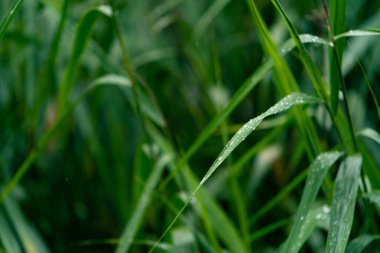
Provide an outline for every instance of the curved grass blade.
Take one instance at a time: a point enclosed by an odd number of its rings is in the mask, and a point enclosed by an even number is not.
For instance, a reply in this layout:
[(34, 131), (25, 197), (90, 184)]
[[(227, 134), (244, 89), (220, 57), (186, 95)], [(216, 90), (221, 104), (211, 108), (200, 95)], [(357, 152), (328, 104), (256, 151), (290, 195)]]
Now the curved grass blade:
[[(266, 61), (259, 67), (253, 73), (241, 86), (234, 94), (232, 98), (220, 113), (214, 117), (208, 125), (203, 130), (198, 136), (185, 153), (181, 158), (175, 170), (171, 173), (169, 177), (164, 180), (161, 184), (160, 188), (164, 188), (165, 185), (174, 177), (176, 173), (180, 168), (182, 163), (190, 159), (202, 145), (212, 134), (215, 130), (232, 112), (268, 73), (273, 69), (274, 63), (272, 59)], [(322, 45), (329, 45), (329, 42), (319, 37), (313, 35), (307, 34), (301, 34), (300, 37), (301, 43), (312, 43)], [(281, 46), (279, 51), (280, 55), (284, 56), (295, 48), (294, 42), (290, 39)]]
[(331, 214), (330, 227), (327, 240), (326, 249), (327, 253), (344, 253), (348, 241), (354, 216), (354, 212), (358, 187), (360, 178), (360, 169), (362, 162), (362, 157), (358, 155), (354, 155), (346, 158), (340, 166), (336, 180), (336, 184), (334, 192), (333, 201), (331, 207)]
[(160, 178), (163, 170), (166, 166), (173, 158), (169, 155), (163, 155), (158, 161), (156, 165), (153, 169), (145, 185), (143, 192), (137, 205), (135, 210), (131, 216), (125, 228), (115, 252), (118, 253), (123, 253), (128, 251), (134, 239), (138, 229), (143, 217), (152, 197), (152, 193)]
[[(9, 195), (10, 191), (14, 188), (29, 169), (36, 159), (42, 150), (48, 145), (49, 141), (56, 133), (59, 128), (66, 118), (76, 107), (91, 90), (102, 85), (114, 85), (122, 87), (129, 87), (129, 81), (120, 82), (120, 79), (117, 83), (103, 82), (107, 79), (110, 81), (110, 78), (104, 78), (102, 82), (98, 80), (94, 81), (94, 83), (88, 86), (72, 103), (68, 105), (64, 111), (59, 117), (55, 124), (46, 132), (43, 135), (39, 140), (35, 146), (28, 155), (27, 157), (18, 169), (16, 173), (8, 183), (4, 187), (1, 192), (0, 199), (0, 204), (3, 203), (4, 199)], [(102, 80), (102, 78), (99, 79)]]
[[(257, 126), (261, 123), (263, 119), (269, 116), (277, 114), (285, 111), (295, 106), (296, 105), (312, 103), (316, 103), (320, 101), (320, 100), (314, 97), (305, 94), (299, 93), (292, 93), (281, 100), (273, 106), (263, 113), (247, 122), (230, 140), (221, 152), (217, 158), (208, 170), (205, 175), (197, 186), (191, 194), (183, 206), (170, 224), (161, 236), (157, 241), (158, 244), (171, 228), (183, 212), (195, 195), (199, 190), (202, 186), (211, 176), (222, 163), (230, 154), (251, 132), (255, 130)], [(151, 252), (153, 251), (155, 247), (152, 247)]]
[[(238, 230), (228, 217), (225, 211), (209, 193), (201, 189), (196, 196), (197, 202), (201, 207), (202, 212), (200, 212), (201, 218), (212, 230), (211, 232), (216, 234), (229, 251), (235, 253), (245, 252), (244, 244), (241, 239)], [(165, 153), (175, 154), (176, 153), (175, 149), (170, 142), (168, 142), (156, 128), (152, 124), (148, 124), (147, 128), (155, 143), (157, 143)], [(186, 189), (195, 189), (199, 183), (198, 179), (188, 167), (187, 164), (183, 164), (183, 170), (181, 170), (181, 177), (184, 181), (180, 180), (186, 187)], [(175, 168), (176, 163), (173, 161), (170, 165), (170, 170), (176, 169)], [(212, 245), (215, 247), (219, 248), (219, 245)], [(178, 219), (184, 218), (179, 215)], [(201, 233), (195, 233), (197, 236)], [(178, 214), (178, 210), (174, 213)], [(155, 249), (151, 249), (152, 252)]]
[(363, 197), (369, 201), (369, 202), (373, 204), (378, 208), (380, 208), (380, 191), (378, 190), (376, 190), (369, 193), (366, 193)]
[[(293, 92), (299, 91), (299, 87), (295, 78), (288, 64), (278, 51), (278, 50), (261, 15), (258, 8), (253, 0), (248, 0), (248, 4), (253, 18), (258, 27), (259, 34), (261, 38), (263, 48), (266, 53), (274, 62), (276, 88), (280, 95), (284, 96)], [(305, 113), (301, 110), (296, 109), (295, 114), (297, 124), (303, 138), (309, 159), (312, 160), (320, 153), (321, 147), (315, 127)]]
[(310, 223), (311, 221), (306, 219), (308, 214), (309, 213), (316, 198), (318, 192), (327, 173), (329, 169), (337, 160), (343, 154), (340, 152), (327, 152), (329, 153), (324, 153), (318, 156), (310, 167), (310, 170), (306, 181), (301, 200), (300, 204), (295, 217), (295, 223), (294, 223), (289, 236), (286, 242), (286, 244), (282, 252), (286, 253), (290, 252), (293, 253), (298, 252), (304, 242), (307, 238), (302, 228), (306, 223)]
[(211, 23), (215, 18), (227, 5), (232, 0), (216, 0), (207, 10), (198, 21), (194, 29), (194, 33), (196, 40), (199, 40), (206, 30)]
[(375, 240), (376, 240), (380, 239), (380, 235), (369, 235), (365, 234), (356, 238), (350, 242), (345, 252), (346, 253), (361, 253), (369, 244)]
[(380, 34), (380, 30), (378, 29), (360, 29), (358, 30), (350, 30), (346, 32), (344, 32), (334, 36), (334, 38), (336, 41), (343, 38), (350, 37), (355, 37), (372, 36), (379, 36)]
[(108, 17), (112, 15), (112, 12), (109, 6), (102, 5), (95, 8), (88, 10), (81, 18), (75, 32), (73, 46), (71, 52), (70, 58), (66, 68), (64, 74), (62, 81), (60, 85), (58, 98), (59, 104), (59, 110), (60, 114), (64, 112), (65, 108), (67, 105), (70, 93), (75, 84), (75, 81), (81, 56), (85, 49), (93, 30), (95, 24), (97, 20), (100, 15), (108, 16)]
[(357, 135), (363, 136), (368, 138), (378, 143), (379, 145), (380, 143), (380, 134), (378, 133), (374, 130), (370, 128), (365, 128), (367, 129), (364, 129), (358, 132)]
[(24, 1), (20, 0), (16, 0), (11, 7), (7, 15), (1, 23), (0, 26), (0, 40), (4, 35), (10, 23), (14, 17), (17, 12), (17, 11), (21, 5), (21, 3)]

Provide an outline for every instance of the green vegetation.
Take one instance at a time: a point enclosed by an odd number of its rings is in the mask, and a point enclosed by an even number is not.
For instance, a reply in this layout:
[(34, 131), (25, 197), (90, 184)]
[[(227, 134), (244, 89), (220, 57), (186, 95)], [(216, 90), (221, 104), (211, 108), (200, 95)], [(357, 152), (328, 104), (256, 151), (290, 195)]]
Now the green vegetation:
[(103, 1), (46, 0), (40, 1), (1, 0), (0, 8), (0, 252), (117, 252), (207, 252), (211, 253), (274, 252), (288, 253), (305, 252), (352, 253), (380, 251), (380, 73), (380, 4), (376, 1), (290, 1), (227, 0), (191, 1), (187, 0)]

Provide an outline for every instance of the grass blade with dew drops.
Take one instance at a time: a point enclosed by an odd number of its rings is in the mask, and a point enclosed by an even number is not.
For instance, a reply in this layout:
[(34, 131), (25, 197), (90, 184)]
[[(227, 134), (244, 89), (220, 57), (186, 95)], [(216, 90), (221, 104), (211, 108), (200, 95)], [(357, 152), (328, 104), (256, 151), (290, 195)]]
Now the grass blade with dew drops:
[[(161, 189), (172, 179), (179, 169), (181, 164), (191, 158), (201, 146), (211, 135), (214, 131), (233, 111), (248, 95), (265, 76), (273, 69), (274, 63), (272, 59), (268, 59), (259, 67), (252, 74), (241, 86), (234, 94), (228, 103), (222, 110), (219, 114), (215, 116), (202, 132), (201, 132), (182, 157), (176, 169), (171, 173), (169, 177), (162, 182), (160, 186)], [(307, 34), (301, 34), (300, 37), (301, 43), (312, 43), (322, 45), (329, 45), (329, 42), (319, 37), (313, 35)], [(280, 48), (279, 52), (283, 56), (292, 51), (295, 47), (294, 42), (290, 39), (285, 42)]]
[(159, 180), (163, 171), (166, 166), (173, 158), (169, 155), (162, 155), (159, 159), (153, 169), (149, 177), (147, 182), (144, 187), (144, 189), (136, 208), (130, 217), (129, 221), (127, 224), (121, 237), (115, 252), (120, 253), (128, 252), (129, 248), (130, 248), (136, 234), (139, 226), (144, 216), (146, 209), (151, 201), (153, 191)]
[(349, 243), (345, 253), (360, 253), (371, 243), (375, 240), (379, 240), (380, 239), (380, 235), (372, 235), (364, 234), (354, 239)]
[(331, 166), (336, 162), (338, 158), (342, 156), (342, 152), (330, 152), (319, 155), (311, 165), (310, 168), (303, 192), (300, 204), (295, 217), (295, 223), (294, 223), (289, 236), (285, 244), (285, 246), (282, 252), (285, 253), (294, 253), (298, 252), (304, 242), (306, 238), (300, 239), (302, 236), (302, 226), (308, 222), (306, 218), (311, 209), (314, 202), (317, 196), (317, 194), (328, 171)]
[(219, 13), (232, 1), (230, 0), (217, 0), (213, 2), (213, 3), (202, 16), (198, 21), (195, 26), (194, 31), (194, 35), (197, 42), (202, 36), (207, 29), (208, 27)]
[[(275, 83), (277, 91), (282, 97), (293, 92), (298, 92), (300, 89), (295, 77), (292, 72), (289, 66), (282, 55), (280, 54), (278, 49), (260, 12), (254, 0), (247, 0), (251, 15), (258, 28), (258, 32), (264, 52), (273, 60), (275, 73)], [(296, 109), (294, 113), (296, 118), (297, 125), (302, 137), (302, 141), (304, 141), (309, 160), (313, 160), (320, 153), (322, 148), (319, 142), (317, 132), (315, 126), (307, 115), (301, 109)]]
[(11, 7), (8, 13), (4, 19), (2, 21), (0, 25), (0, 40), (4, 35), (7, 30), (8, 27), (10, 23), (14, 17), (17, 12), (23, 1), (21, 0), (16, 0), (12, 6)]
[(354, 213), (357, 194), (360, 178), (360, 170), (362, 162), (362, 157), (359, 155), (354, 155), (346, 158), (340, 166), (336, 180), (336, 185), (334, 191), (333, 201), (331, 207), (331, 215), (330, 226), (326, 246), (326, 253), (344, 253), (346, 248), (351, 229), (352, 224), (354, 217)]
[[(240, 143), (244, 141), (247, 136), (263, 121), (263, 119), (269, 116), (278, 114), (287, 110), (297, 105), (303, 104), (316, 103), (320, 102), (320, 100), (314, 97), (305, 94), (299, 93), (293, 93), (280, 100), (280, 101), (263, 113), (247, 122), (230, 140), (221, 152), (217, 158), (208, 170), (205, 175), (197, 186), (191, 194), (183, 206), (170, 224), (161, 236), (157, 241), (158, 244), (171, 228), (196, 194), (202, 186), (211, 176), (222, 163)], [(155, 247), (152, 247), (151, 252), (153, 251)]]
[(105, 5), (102, 5), (95, 8), (88, 10), (81, 18), (75, 31), (74, 40), (69, 61), (65, 70), (63, 78), (59, 88), (58, 100), (59, 102), (59, 110), (60, 114), (64, 112), (68, 102), (69, 98), (70, 92), (73, 88), (75, 84), (75, 80), (77, 73), (81, 56), (85, 49), (91, 35), (96, 22), (99, 16), (102, 15), (109, 17), (113, 14), (110, 7)]

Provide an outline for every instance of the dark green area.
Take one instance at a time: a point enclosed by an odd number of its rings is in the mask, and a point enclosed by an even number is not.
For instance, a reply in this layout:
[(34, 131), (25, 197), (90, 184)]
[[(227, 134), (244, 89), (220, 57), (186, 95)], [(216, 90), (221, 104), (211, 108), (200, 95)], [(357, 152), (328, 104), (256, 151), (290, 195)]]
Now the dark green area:
[(37, 1), (1, 0), (0, 8), (0, 252), (179, 252), (315, 252), (380, 252), (380, 207), (379, 203), (380, 177), (380, 36), (380, 1), (345, 0), (328, 2), (318, 1), (209, 0), (205, 1), (176, 0), (104, 1), (45, 0)]

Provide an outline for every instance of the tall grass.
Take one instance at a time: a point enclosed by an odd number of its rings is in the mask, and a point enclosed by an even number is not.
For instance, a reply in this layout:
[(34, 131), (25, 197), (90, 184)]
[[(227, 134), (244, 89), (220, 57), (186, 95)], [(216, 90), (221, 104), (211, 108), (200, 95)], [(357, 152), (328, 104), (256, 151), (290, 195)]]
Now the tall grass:
[(311, 2), (279, 1), (231, 1), (227, 0), (199, 1), (174, 0), (154, 1), (50, 1), (32, 2), (5, 0), (0, 3), (0, 166), (0, 252), (292, 252), (379, 252), (380, 167), (379, 56), (380, 17), (377, 2), (352, 0)]

